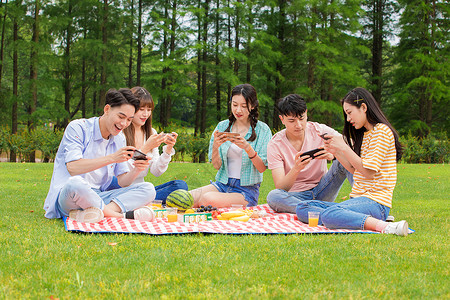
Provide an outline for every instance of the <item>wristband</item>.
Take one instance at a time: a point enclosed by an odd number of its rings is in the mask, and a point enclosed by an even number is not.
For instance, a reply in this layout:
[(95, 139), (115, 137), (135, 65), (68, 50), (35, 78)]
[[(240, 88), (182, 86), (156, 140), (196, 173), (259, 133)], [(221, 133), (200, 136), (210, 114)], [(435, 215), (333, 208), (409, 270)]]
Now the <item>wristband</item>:
[(257, 152), (255, 150), (255, 154), (251, 157), (248, 158), (251, 160), (257, 156)]

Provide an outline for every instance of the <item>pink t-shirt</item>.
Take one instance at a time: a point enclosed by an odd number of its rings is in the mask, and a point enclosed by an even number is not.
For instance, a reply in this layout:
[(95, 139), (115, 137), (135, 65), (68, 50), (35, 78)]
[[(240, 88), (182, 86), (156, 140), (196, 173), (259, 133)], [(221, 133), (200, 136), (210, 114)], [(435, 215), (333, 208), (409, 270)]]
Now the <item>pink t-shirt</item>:
[[(286, 175), (290, 171), (295, 162), (294, 158), (298, 152), (289, 141), (286, 136), (286, 129), (284, 129), (277, 133), (276, 133), (268, 144), (267, 148), (268, 168), (272, 170), (274, 169), (283, 168)], [(327, 160), (323, 159), (313, 159), (304, 169), (300, 171), (292, 187), (288, 192), (298, 192), (310, 190), (316, 186), (322, 177), (327, 171)], [(318, 135), (325, 133), (332, 135), (340, 135), (337, 131), (325, 125), (314, 122), (307, 122), (305, 133), (305, 138), (300, 152), (304, 152), (318, 148), (323, 146), (323, 139)]]

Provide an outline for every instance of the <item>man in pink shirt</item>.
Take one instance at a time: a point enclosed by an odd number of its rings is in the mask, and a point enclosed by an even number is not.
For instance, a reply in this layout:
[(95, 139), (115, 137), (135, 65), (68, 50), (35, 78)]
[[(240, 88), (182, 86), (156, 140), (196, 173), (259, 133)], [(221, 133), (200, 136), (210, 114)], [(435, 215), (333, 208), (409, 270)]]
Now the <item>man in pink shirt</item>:
[[(333, 161), (331, 168), (327, 171), (327, 160), (333, 160), (334, 156), (323, 149), (323, 139), (328, 135), (340, 135), (337, 131), (325, 125), (307, 121), (307, 111), (306, 102), (298, 95), (292, 94), (283, 98), (278, 104), (281, 121), (286, 128), (274, 135), (267, 147), (268, 166), (272, 173), (276, 189), (271, 191), (266, 198), (270, 207), (279, 213), (295, 213), (296, 206), (303, 201), (310, 200), (334, 201), (346, 177), (352, 182), (352, 176), (337, 160)], [(301, 155), (306, 152), (315, 149), (321, 149), (312, 155)]]

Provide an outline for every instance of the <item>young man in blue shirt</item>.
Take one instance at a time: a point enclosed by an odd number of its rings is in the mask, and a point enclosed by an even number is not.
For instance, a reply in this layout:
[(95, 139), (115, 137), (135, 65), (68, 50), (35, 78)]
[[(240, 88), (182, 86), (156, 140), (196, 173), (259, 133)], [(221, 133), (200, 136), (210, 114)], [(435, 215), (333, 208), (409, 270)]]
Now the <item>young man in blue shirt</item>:
[[(123, 129), (129, 126), (135, 113), (139, 108), (139, 101), (129, 89), (110, 89), (106, 95), (106, 103), (103, 116), (86, 119), (80, 119), (70, 122), (65, 131), (56, 155), (52, 180), (44, 206), (46, 218), (58, 218), (65, 216), (80, 222), (98, 222), (104, 217), (131, 218), (148, 221), (152, 220), (154, 215), (152, 210), (146, 205), (155, 198), (155, 191), (152, 183), (144, 182), (130, 186), (139, 173), (147, 167), (150, 159), (136, 160), (132, 171), (128, 169), (127, 160), (133, 156), (135, 148), (131, 146), (127, 146), (124, 138), (118, 135)], [(118, 178), (118, 183), (122, 188), (108, 190), (114, 176)]]

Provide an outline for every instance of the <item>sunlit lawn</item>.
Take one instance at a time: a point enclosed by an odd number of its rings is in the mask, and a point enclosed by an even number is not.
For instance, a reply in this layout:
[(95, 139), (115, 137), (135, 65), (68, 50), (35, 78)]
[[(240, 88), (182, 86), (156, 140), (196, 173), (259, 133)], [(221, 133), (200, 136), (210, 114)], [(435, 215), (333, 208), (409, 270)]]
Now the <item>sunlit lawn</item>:
[[(391, 213), (397, 220), (406, 219), (417, 232), (405, 238), (389, 235), (365, 234), (337, 235), (253, 235), (237, 236), (200, 234), (163, 236), (108, 234), (77, 234), (66, 232), (62, 220), (48, 220), (43, 217), (42, 207), (50, 182), (53, 164), (22, 164), (0, 163), (0, 181), (2, 216), (0, 222), (0, 298), (12, 299), (23, 298), (166, 298), (354, 298), (415, 298), (450, 298), (449, 279), (449, 233), (450, 165), (398, 165), (399, 177), (394, 197), (394, 207)], [(210, 164), (172, 163), (166, 173), (159, 178), (147, 176), (147, 180), (159, 184), (174, 178), (186, 180), (192, 189), (208, 183), (216, 173)], [(269, 170), (261, 187), (260, 203), (265, 203), (265, 196), (274, 187)], [(338, 196), (338, 202), (350, 192), (347, 182)]]

